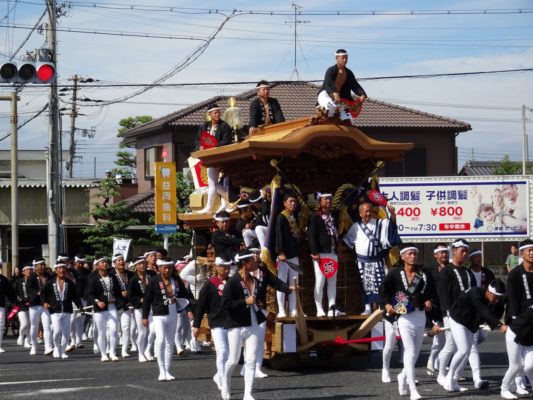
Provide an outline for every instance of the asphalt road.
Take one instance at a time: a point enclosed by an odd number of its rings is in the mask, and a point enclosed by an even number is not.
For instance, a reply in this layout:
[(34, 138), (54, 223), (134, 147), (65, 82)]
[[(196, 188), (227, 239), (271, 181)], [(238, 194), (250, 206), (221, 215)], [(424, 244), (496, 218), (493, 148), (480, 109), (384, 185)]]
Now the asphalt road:
[[(126, 400), (147, 399), (151, 400), (174, 399), (220, 399), (219, 393), (212, 379), (215, 369), (214, 353), (207, 351), (174, 359), (171, 371), (177, 381), (161, 383), (157, 381), (158, 371), (156, 363), (138, 363), (134, 357), (114, 363), (102, 363), (96, 355), (92, 354), (92, 343), (85, 341), (85, 348), (70, 354), (69, 360), (58, 360), (42, 355), (30, 356), (29, 351), (16, 345), (13, 338), (9, 337), (4, 340), (5, 353), (0, 354), (0, 399), (71, 399)], [(277, 371), (264, 369), (270, 376), (265, 379), (257, 379), (254, 389), (255, 399), (313, 399), (334, 400), (357, 399), (398, 399), (397, 385), (394, 381), (390, 384), (381, 384), (381, 352), (373, 352), (370, 356), (353, 357), (346, 368), (333, 370), (326, 367), (300, 368), (292, 371)], [(488, 335), (489, 339), (481, 345), (482, 375), (491, 382), (489, 389), (482, 391), (475, 390), (470, 379), (465, 384), (470, 390), (464, 393), (447, 394), (434, 380), (426, 375), (425, 370), (429, 341), (425, 342), (418, 364), (417, 377), (420, 382), (419, 391), (426, 399), (460, 398), (469, 399), (499, 399), (499, 385), (506, 370), (507, 358), (502, 334), (495, 332)], [(232, 400), (242, 398), (243, 390), (243, 379), (235, 376)], [(394, 352), (392, 361), (393, 373), (399, 373), (398, 353)], [(468, 369), (465, 377), (471, 377)], [(533, 399), (533, 395), (522, 397)]]

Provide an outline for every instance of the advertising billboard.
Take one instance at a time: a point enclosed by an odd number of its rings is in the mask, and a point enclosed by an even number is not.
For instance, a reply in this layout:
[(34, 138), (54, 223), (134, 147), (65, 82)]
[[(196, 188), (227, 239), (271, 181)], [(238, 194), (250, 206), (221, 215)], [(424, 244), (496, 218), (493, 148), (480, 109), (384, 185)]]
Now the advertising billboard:
[(380, 178), (380, 190), (396, 210), (399, 235), (405, 240), (441, 240), (459, 237), (471, 240), (517, 240), (527, 238), (530, 232), (530, 176), (480, 176), (478, 177), (435, 177), (413, 178)]

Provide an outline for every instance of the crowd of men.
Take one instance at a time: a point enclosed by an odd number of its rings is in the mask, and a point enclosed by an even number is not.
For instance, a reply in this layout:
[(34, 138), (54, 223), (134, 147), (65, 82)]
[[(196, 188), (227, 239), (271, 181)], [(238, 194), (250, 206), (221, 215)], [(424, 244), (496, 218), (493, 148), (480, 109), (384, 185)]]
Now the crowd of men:
[[(527, 378), (533, 382), (533, 240), (525, 240), (517, 247), (522, 262), (509, 272), (507, 287), (481, 264), (481, 253), (461, 239), (434, 247), (435, 265), (422, 266), (417, 262), (418, 248), (411, 244), (402, 244), (397, 231), (395, 209), (389, 206), (383, 208), (386, 218), (373, 217), (374, 203), (361, 202), (353, 225), (345, 232), (339, 232), (338, 216), (332, 209), (332, 193), (316, 193), (317, 208), (303, 225), (297, 211), (301, 200), (296, 192), (286, 191), (283, 195), (283, 211), (271, 217), (272, 194), (268, 186), (254, 193), (242, 195), (237, 206), (240, 218), (232, 225), (230, 214), (223, 208), (214, 214), (214, 229), (206, 256), (213, 261), (207, 269), (192, 257), (175, 263), (164, 249), (150, 251), (126, 264), (124, 255), (96, 256), (91, 263), (81, 254), (72, 259), (67, 255), (60, 256), (48, 267), (42, 257), (22, 267), (20, 278), (12, 282), (0, 275), (0, 353), (8, 300), (14, 308), (8, 318), (18, 317), (20, 328), (17, 344), (28, 349), (30, 356), (42, 352), (58, 359), (65, 359), (89, 337), (93, 337), (93, 349), (103, 362), (116, 362), (136, 351), (140, 363), (157, 360), (159, 381), (175, 380), (169, 371), (175, 350), (180, 356), (186, 347), (197, 352), (203, 319), (206, 315), (216, 353), (216, 373), (213, 378), (224, 400), (231, 398), (232, 376), (244, 348), (244, 400), (253, 400), (253, 379), (267, 377), (261, 370), (267, 319), (299, 317), (295, 290), (300, 274), (313, 273), (315, 309), (303, 311), (321, 318), (343, 317), (345, 313), (336, 301), (339, 245), (341, 241), (355, 252), (361, 293), (353, 292), (353, 302), (360, 295), (364, 303), (363, 314), (370, 315), (377, 307), (384, 310), (385, 342), (383, 352), (382, 382), (391, 383), (390, 360), (398, 332), (403, 344), (403, 370), (397, 375), (398, 393), (416, 400), (423, 398), (416, 389), (415, 366), (421, 348), (425, 328), (430, 327), (434, 335), (426, 371), (448, 392), (463, 391), (460, 382), (466, 363), (470, 363), (475, 389), (485, 389), (489, 383), (481, 377), (479, 346), (487, 336), (481, 325), (504, 332), (510, 365), (501, 385), (501, 398), (512, 399), (527, 392)], [(328, 69), (318, 100), (327, 113), (336, 112), (340, 100), (354, 92), (362, 102), (367, 96), (346, 66), (347, 52), (341, 49), (336, 52), (337, 64)], [(251, 105), (250, 134), (255, 134), (258, 125), (279, 122), (284, 119), (279, 104), (268, 96), (268, 83), (262, 81), (257, 84), (258, 98)], [(199, 128), (199, 149), (210, 143), (221, 145), (230, 143), (229, 129), (220, 118), (220, 109), (214, 106), (209, 109), (211, 120)], [(210, 168), (208, 201), (201, 213), (211, 213), (216, 192), (225, 193), (219, 182), (219, 171)], [(308, 241), (313, 272), (301, 271), (301, 244)], [(274, 275), (261, 261), (260, 253), (268, 245), (278, 269)], [(384, 258), (389, 249), (400, 245), (400, 261), (393, 267), (387, 269)], [(276, 289), (277, 314), (267, 313), (267, 287)], [(322, 298), (326, 287), (327, 299)], [(40, 331), (44, 342), (41, 348)]]

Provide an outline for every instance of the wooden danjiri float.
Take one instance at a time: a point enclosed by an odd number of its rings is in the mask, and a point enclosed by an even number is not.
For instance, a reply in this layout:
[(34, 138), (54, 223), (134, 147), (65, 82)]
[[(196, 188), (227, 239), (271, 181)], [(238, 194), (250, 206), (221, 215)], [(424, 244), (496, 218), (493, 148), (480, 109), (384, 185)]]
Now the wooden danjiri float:
[[(282, 185), (298, 192), (300, 213), (299, 223), (305, 228), (309, 215), (318, 207), (312, 195), (317, 191), (334, 193), (333, 208), (339, 212), (339, 237), (347, 231), (356, 217), (359, 202), (367, 198), (370, 185), (377, 184), (377, 171), (384, 162), (401, 159), (404, 152), (413, 148), (413, 143), (394, 143), (378, 141), (367, 136), (358, 129), (335, 119), (313, 117), (298, 119), (259, 128), (256, 134), (236, 143), (195, 152), (191, 156), (201, 160), (206, 167), (220, 168), (236, 187), (260, 188), (272, 183), (275, 176)], [(360, 291), (359, 274), (355, 261), (355, 254), (339, 239), (337, 287), (337, 304), (347, 315), (340, 317), (316, 317), (313, 292), (315, 278), (307, 241), (302, 242), (300, 253), (300, 285), (298, 291), (298, 314), (296, 318), (274, 318), (277, 308), (274, 292), (270, 293), (266, 310), (273, 313), (268, 321), (265, 343), (265, 360), (270, 360), (271, 368), (283, 368), (295, 366), (300, 362), (320, 362), (326, 365), (339, 365), (347, 361), (353, 352), (369, 352), (371, 343), (352, 343), (353, 340), (368, 337), (372, 327), (381, 320), (382, 315), (379, 309), (369, 316), (359, 314), (364, 310)], [(214, 227), (213, 214), (200, 214), (193, 212), (204, 206), (206, 196), (196, 195), (191, 201), (192, 213), (179, 215), (180, 219), (194, 231), (196, 254), (205, 254), (206, 247), (210, 240), (210, 230)], [(378, 218), (385, 215), (382, 207), (376, 206), (374, 210)], [(196, 264), (199, 271), (206, 259), (199, 257)], [(276, 273), (275, 266), (270, 260), (265, 260), (272, 272)], [(208, 328), (206, 323), (201, 332), (209, 336)], [(233, 223), (238, 217), (238, 212), (231, 212)]]

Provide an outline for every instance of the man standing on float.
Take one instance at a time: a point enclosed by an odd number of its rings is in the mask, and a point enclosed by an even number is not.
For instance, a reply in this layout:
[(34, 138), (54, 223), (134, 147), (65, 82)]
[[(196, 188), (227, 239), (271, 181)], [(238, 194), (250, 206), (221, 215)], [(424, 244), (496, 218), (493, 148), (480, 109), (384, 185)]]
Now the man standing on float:
[(355, 250), (362, 286), (365, 308), (362, 314), (367, 316), (372, 312), (371, 307), (371, 303), (376, 303), (379, 297), (378, 293), (385, 274), (384, 263), (384, 259), (385, 251), (402, 242), (397, 231), (395, 210), (392, 206), (388, 205), (387, 210), (390, 219), (378, 219), (372, 218), (372, 204), (365, 202), (359, 205), (359, 213), (361, 221), (354, 223), (343, 239), (347, 246)]

